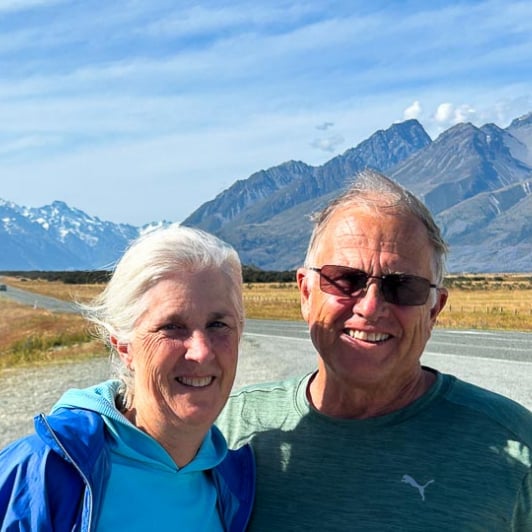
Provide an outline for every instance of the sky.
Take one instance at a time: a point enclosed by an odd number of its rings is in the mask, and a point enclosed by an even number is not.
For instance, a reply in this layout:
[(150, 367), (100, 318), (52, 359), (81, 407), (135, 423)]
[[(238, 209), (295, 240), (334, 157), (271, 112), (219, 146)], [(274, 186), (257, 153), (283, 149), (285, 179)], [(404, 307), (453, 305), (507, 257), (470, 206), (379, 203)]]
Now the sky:
[(26, 207), (40, 207), (58, 199), (99, 219), (138, 226), (160, 220), (179, 222), (240, 179), (292, 159), (318, 166), (360, 143), (376, 131), (415, 117), (433, 139), (454, 124), (467, 121), (479, 126), (492, 122), (506, 128), (512, 120), (532, 111), (532, 3), (528, 0), (430, 0), (253, 0), (0, 0), (0, 198)]

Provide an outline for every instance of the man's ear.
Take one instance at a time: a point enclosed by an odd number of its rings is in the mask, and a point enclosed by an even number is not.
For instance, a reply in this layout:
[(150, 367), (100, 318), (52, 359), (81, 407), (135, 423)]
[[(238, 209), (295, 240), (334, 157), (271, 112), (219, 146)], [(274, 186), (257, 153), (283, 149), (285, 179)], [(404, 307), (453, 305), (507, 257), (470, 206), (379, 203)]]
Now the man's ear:
[(128, 368), (132, 369), (132, 365), (133, 359), (129, 351), (129, 343), (120, 342), (116, 336), (111, 335), (110, 340), (112, 345), (116, 351), (119, 355), (121, 359)]
[(309, 301), (310, 297), (309, 283), (308, 274), (308, 270), (305, 268), (299, 268), (296, 273), (296, 278), (300, 295), (300, 303), (302, 316), (304, 320), (308, 322), (310, 303)]
[(430, 311), (430, 315), (432, 326), (434, 326), (437, 318), (445, 306), (448, 298), (448, 290), (443, 287), (437, 289), (437, 299), (435, 304)]

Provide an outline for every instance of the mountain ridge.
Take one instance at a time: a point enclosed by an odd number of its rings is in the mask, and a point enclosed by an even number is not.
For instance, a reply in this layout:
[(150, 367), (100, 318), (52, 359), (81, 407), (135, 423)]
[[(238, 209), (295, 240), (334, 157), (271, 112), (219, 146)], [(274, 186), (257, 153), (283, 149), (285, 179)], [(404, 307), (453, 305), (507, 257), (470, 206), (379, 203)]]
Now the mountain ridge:
[[(362, 142), (318, 166), (292, 160), (251, 174), (247, 179), (239, 180), (191, 213), (182, 223), (209, 231), (232, 244), (240, 254), (243, 264), (267, 270), (291, 270), (302, 264), (312, 226), (310, 217), (340, 193), (358, 171), (368, 167), (382, 172), (409, 189), (424, 201), (434, 215), (450, 245), (449, 272), (523, 272), (531, 270), (532, 258), (532, 113), (514, 119), (506, 129), (491, 123), (478, 127), (468, 123), (456, 124), (432, 140), (417, 120), (408, 120), (377, 131)], [(38, 208), (21, 207), (7, 200), (0, 200), (0, 270), (48, 270), (103, 269), (111, 267), (121, 255), (131, 240), (153, 225), (171, 223), (163, 221), (141, 227), (102, 221), (60, 201)]]
[[(240, 252), (243, 262), (267, 269), (293, 269), (302, 263), (311, 230), (309, 216), (341, 192), (355, 172), (367, 167), (383, 172), (410, 190), (424, 201), (432, 212), (449, 242), (451, 251), (448, 259), (449, 271), (528, 271), (532, 262), (532, 222), (529, 215), (530, 192), (532, 188), (532, 166), (527, 162), (532, 149), (532, 113), (514, 120), (505, 130), (492, 123), (477, 127), (469, 123), (458, 124), (444, 131), (432, 142), (418, 121), (412, 120), (393, 125), (386, 130), (379, 130), (368, 139), (318, 167), (309, 167), (306, 173), (311, 176), (306, 186), (314, 192), (293, 200), (289, 208), (271, 208), (273, 214), (268, 218), (256, 216), (254, 206), (241, 211), (238, 218), (215, 228), (196, 211), (182, 223), (209, 230), (231, 243)], [(226, 203), (231, 203), (231, 187), (219, 196)], [(209, 205), (212, 213), (222, 209), (222, 203)], [(276, 195), (271, 195), (270, 203), (277, 202)], [(516, 246), (521, 250), (518, 257), (513, 251)], [(389, 146), (403, 147), (394, 151)], [(512, 215), (512, 211), (522, 213), (518, 216)], [(298, 182), (287, 177), (286, 182)]]

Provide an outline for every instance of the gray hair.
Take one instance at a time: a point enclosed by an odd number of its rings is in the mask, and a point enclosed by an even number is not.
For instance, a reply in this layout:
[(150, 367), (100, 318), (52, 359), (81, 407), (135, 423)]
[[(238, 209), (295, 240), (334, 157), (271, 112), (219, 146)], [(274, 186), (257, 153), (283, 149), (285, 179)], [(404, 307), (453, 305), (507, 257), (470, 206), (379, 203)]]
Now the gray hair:
[(442, 283), (445, 269), (445, 260), (448, 248), (436, 223), (427, 207), (412, 193), (384, 175), (371, 169), (366, 169), (355, 176), (354, 180), (345, 192), (330, 202), (328, 206), (312, 218), (315, 224), (310, 240), (304, 264), (309, 267), (316, 251), (320, 238), (332, 216), (337, 210), (348, 207), (365, 207), (382, 212), (400, 213), (414, 216), (424, 224), (431, 245), (433, 249), (433, 267), (437, 285)]
[(111, 342), (111, 337), (115, 337), (121, 343), (130, 342), (136, 322), (146, 309), (146, 304), (143, 295), (161, 280), (180, 271), (195, 272), (216, 268), (225, 274), (231, 290), (232, 302), (237, 313), (239, 326), (239, 337), (242, 333), (244, 321), (244, 311), (242, 291), (242, 268), (237, 252), (228, 244), (208, 233), (198, 229), (173, 224), (166, 227), (160, 227), (147, 231), (131, 243), (125, 253), (116, 265), (112, 275), (105, 289), (91, 304), (81, 306), (85, 317), (94, 324), (96, 334), (110, 349), (114, 375), (122, 380), (125, 388), (122, 393), (132, 399), (132, 373), (122, 362)]

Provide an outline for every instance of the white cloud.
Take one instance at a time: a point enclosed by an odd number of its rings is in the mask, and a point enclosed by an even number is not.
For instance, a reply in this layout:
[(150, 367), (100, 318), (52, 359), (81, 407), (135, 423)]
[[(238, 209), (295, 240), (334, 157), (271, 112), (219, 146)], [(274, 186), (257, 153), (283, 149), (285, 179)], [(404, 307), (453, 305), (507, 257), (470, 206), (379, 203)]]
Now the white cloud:
[[(362, 9), (347, 0), (334, 3), (334, 8), (318, 0), (258, 0), (252, 5), (242, 0), (184, 2), (182, 7), (169, 0), (101, 2), (101, 9), (94, 10), (91, 2), (64, 1), (59, 10), (53, 0), (0, 0), (0, 61), (4, 72), (0, 80), (0, 119), (1, 127), (0, 172), (6, 197), (27, 204), (28, 193), (42, 193), (54, 200), (58, 194), (69, 194), (68, 202), (90, 212), (85, 183), (94, 186), (94, 207), (104, 216), (147, 221), (160, 217), (179, 218), (226, 187), (258, 170), (293, 158), (314, 165), (323, 164), (344, 141), (349, 148), (400, 119), (418, 118), (431, 137), (460, 121), (508, 125), (510, 120), (532, 109), (532, 75), (527, 62), (532, 50), (532, 3), (518, 0), (492, 0), (478, 3), (451, 1), (440, 6), (419, 0), (400, 6), (375, 7), (370, 3)], [(128, 200), (104, 206), (101, 190), (115, 186), (114, 197), (127, 190)], [(12, 21), (5, 6), (15, 9), (35, 8), (31, 16)], [(456, 42), (456, 28), (464, 17), (475, 20)], [(23, 174), (27, 186), (19, 187), (16, 179)], [(425, 45), (412, 47), (411, 35)], [(48, 188), (53, 180), (58, 184), (52, 195)]]
[(43, 148), (60, 145), (61, 140), (59, 137), (51, 135), (31, 135), (17, 138), (10, 141), (3, 141), (0, 145), (0, 155), (13, 154), (21, 152), (27, 152), (30, 150), (38, 148)]
[(454, 105), (451, 103), (443, 103), (439, 105), (434, 114), (434, 118), (437, 123), (442, 124), (448, 123), (452, 118)]
[(332, 153), (336, 150), (337, 146), (341, 145), (345, 140), (341, 135), (335, 135), (324, 138), (315, 139), (309, 144), (314, 148), (319, 149), (319, 150)]
[(477, 117), (477, 112), (471, 105), (467, 104), (456, 105), (450, 102), (446, 102), (438, 105), (433, 117), (438, 126), (445, 129), (459, 123), (468, 122), (474, 122)]
[(466, 122), (474, 121), (477, 116), (477, 111), (471, 106), (467, 104), (464, 104), (455, 109), (454, 115), (455, 123)]
[(415, 119), (419, 119), (421, 116), (422, 112), (422, 108), (420, 102), (417, 100), (404, 110), (403, 114), (403, 118), (404, 120)]
[(2, 0), (0, 3), (0, 12), (10, 12), (21, 11), (38, 7), (48, 7), (66, 1), (64, 0)]

